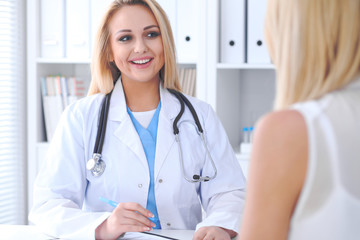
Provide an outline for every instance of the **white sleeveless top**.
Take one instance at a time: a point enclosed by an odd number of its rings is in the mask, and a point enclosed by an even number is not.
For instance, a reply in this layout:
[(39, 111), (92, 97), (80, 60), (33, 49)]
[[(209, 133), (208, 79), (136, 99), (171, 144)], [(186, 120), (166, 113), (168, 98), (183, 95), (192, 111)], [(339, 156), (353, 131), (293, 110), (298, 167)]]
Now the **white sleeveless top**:
[(318, 100), (295, 104), (292, 108), (301, 112), (305, 119), (307, 125), (309, 146), (308, 167), (305, 182), (291, 221), (289, 240), (359, 240), (360, 236), (360, 78), (351, 83), (346, 87), (328, 94)]

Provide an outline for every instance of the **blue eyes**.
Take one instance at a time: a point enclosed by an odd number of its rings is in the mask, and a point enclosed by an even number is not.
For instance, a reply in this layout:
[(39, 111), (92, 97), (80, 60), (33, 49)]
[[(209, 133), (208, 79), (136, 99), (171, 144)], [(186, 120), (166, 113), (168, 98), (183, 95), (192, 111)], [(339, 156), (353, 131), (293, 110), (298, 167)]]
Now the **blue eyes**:
[(119, 41), (121, 42), (125, 42), (131, 39), (131, 37), (129, 36), (124, 36), (120, 38)]
[[(154, 32), (150, 32), (146, 34), (146, 38), (151, 39), (155, 38), (161, 35), (160, 34), (160, 33), (155, 31)], [(118, 41), (123, 42), (127, 42), (131, 40), (132, 40), (133, 37), (130, 35), (126, 35), (121, 37), (120, 37)]]
[(147, 34), (147, 37), (152, 38), (154, 38), (160, 35), (160, 33), (158, 32), (151, 32)]

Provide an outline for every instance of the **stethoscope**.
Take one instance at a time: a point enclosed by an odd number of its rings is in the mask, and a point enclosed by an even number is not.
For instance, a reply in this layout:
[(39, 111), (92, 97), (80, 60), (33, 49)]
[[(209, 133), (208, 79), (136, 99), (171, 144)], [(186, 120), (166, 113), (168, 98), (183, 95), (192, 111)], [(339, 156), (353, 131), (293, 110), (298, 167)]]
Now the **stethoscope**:
[[(179, 148), (179, 156), (183, 177), (189, 182), (194, 183), (201, 182), (205, 182), (214, 179), (217, 175), (217, 169), (211, 155), (206, 143), (203, 130), (201, 125), (197, 114), (194, 108), (188, 99), (181, 93), (175, 90), (171, 89), (166, 89), (171, 93), (177, 98), (180, 103), (181, 107), (180, 111), (176, 117), (173, 123), (173, 130), (175, 137), (177, 143)], [(188, 178), (185, 173), (181, 145), (179, 136), (179, 132), (178, 123), (182, 116), (185, 110), (185, 105), (187, 106), (191, 113), (193, 117), (195, 124), (197, 128), (197, 132), (200, 136), (207, 155), (209, 156), (213, 170), (214, 171), (213, 176), (203, 176), (196, 174), (194, 174), (192, 179)], [(92, 158), (87, 162), (86, 167), (91, 172), (93, 176), (98, 177), (102, 175), (105, 170), (106, 166), (105, 162), (102, 159), (102, 148), (104, 143), (104, 139), (105, 135), (110, 102), (112, 91), (106, 95), (102, 103), (98, 127), (94, 149)]]

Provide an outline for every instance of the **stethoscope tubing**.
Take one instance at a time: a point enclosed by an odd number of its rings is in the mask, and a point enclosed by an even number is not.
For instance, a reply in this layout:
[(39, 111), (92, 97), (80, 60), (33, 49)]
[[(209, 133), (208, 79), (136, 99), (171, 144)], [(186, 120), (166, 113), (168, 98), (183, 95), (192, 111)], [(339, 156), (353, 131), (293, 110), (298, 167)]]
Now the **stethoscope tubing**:
[(111, 92), (107, 94), (104, 98), (102, 105), (99, 122), (96, 140), (94, 147), (94, 151), (93, 152), (101, 155), (105, 137), (107, 122), (108, 114), (110, 105), (110, 101), (112, 94), (112, 90)]
[[(217, 169), (211, 155), (206, 143), (202, 127), (199, 120), (198, 116), (194, 108), (188, 99), (181, 93), (173, 89), (168, 89), (168, 91), (174, 95), (178, 100), (180, 102), (181, 108), (173, 123), (173, 129), (176, 141), (178, 145), (179, 149), (179, 153), (180, 163), (182, 171), (183, 177), (189, 182), (194, 183), (201, 182), (205, 182), (214, 179), (217, 175)], [(179, 136), (179, 132), (178, 123), (182, 116), (185, 111), (185, 104), (191, 112), (196, 126), (207, 155), (209, 157), (214, 173), (212, 177), (206, 176), (204, 177), (200, 175), (193, 175), (193, 179), (189, 179), (186, 175), (184, 167), (184, 163), (182, 154), (182, 150)], [(94, 146), (93, 157), (90, 161), (95, 161), (95, 165), (89, 169), (93, 175), (97, 177), (101, 175), (104, 171), (106, 166), (105, 162), (101, 159), (102, 155), (101, 156), (106, 131), (107, 121), (109, 110), (112, 91), (104, 96), (101, 109), (95, 145)]]
[[(188, 182), (195, 183), (203, 181), (208, 181), (214, 179), (217, 175), (217, 169), (211, 155), (206, 143), (202, 127), (197, 114), (193, 106), (187, 98), (181, 93), (177, 91), (172, 89), (168, 89), (168, 91), (174, 95), (178, 100), (180, 102), (181, 108), (179, 113), (175, 119), (173, 123), (173, 126), (175, 138), (179, 148), (179, 153), (180, 163), (182, 171), (184, 177)], [(182, 149), (180, 139), (178, 135), (179, 134), (178, 123), (182, 116), (185, 110), (185, 104), (189, 109), (192, 115), (196, 125), (199, 134), (207, 155), (209, 158), (213, 168), (214, 172), (213, 176), (209, 177), (210, 176), (203, 177), (199, 175), (195, 175), (194, 174), (193, 179), (189, 179), (186, 175), (184, 167), (184, 165), (182, 153)]]

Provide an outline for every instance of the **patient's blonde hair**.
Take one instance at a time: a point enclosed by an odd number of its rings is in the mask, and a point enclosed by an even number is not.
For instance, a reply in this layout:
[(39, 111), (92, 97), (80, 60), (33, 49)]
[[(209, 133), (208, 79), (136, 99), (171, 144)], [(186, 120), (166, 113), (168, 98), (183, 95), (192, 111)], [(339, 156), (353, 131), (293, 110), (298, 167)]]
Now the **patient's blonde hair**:
[(360, 71), (360, 0), (269, 0), (265, 25), (265, 34), (270, 55), (277, 69), (277, 83), (275, 105), (275, 109), (283, 109), (296, 102), (300, 102), (318, 98), (331, 91), (341, 88), (353, 80)]
[(164, 51), (164, 57), (165, 63), (163, 67), (160, 71), (161, 82), (165, 88), (169, 88), (179, 90), (181, 90), (178, 78), (176, 60), (174, 40), (170, 24), (165, 12), (155, 0), (115, 0), (110, 5), (100, 24), (95, 40), (91, 66), (92, 79), (89, 90), (88, 95), (96, 94), (100, 92), (106, 94), (112, 90), (114, 86), (114, 81), (119, 77), (120, 73), (114, 63), (110, 62), (111, 56), (110, 35), (109, 24), (113, 16), (117, 11), (124, 6), (135, 5), (141, 5), (147, 7), (153, 14), (159, 26), (161, 34)]

